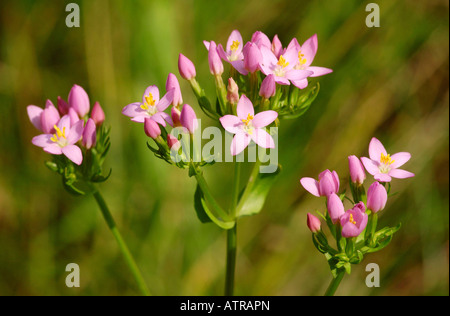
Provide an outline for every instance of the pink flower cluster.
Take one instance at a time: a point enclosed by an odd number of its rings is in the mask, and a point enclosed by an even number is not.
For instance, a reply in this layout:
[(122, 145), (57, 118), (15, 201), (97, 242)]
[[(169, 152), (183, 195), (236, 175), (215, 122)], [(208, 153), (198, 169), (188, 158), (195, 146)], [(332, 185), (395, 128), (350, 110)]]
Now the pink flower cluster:
[[(327, 199), (327, 209), (329, 217), (334, 225), (340, 225), (342, 229), (341, 234), (346, 238), (359, 236), (365, 230), (368, 220), (368, 216), (366, 210), (376, 213), (384, 209), (387, 201), (388, 195), (384, 185), (382, 183), (391, 181), (391, 177), (406, 178), (414, 176), (414, 174), (397, 168), (407, 162), (411, 156), (409, 153), (403, 152), (395, 154), (391, 157), (386, 151), (381, 142), (377, 138), (372, 138), (369, 147), (369, 153), (370, 159), (363, 157), (360, 159), (353, 155), (348, 157), (350, 178), (351, 178), (353, 187), (357, 189), (361, 187), (366, 177), (364, 166), (368, 172), (374, 176), (375, 180), (370, 186), (367, 192), (367, 197), (366, 204), (362, 201), (355, 201), (356, 204), (350, 209), (346, 211), (344, 206), (343, 201), (339, 195), (339, 178), (336, 171), (331, 172), (326, 170), (319, 174), (318, 180), (306, 177), (302, 178), (300, 182), (305, 189), (312, 194), (319, 197), (324, 195)], [(307, 224), (311, 231), (315, 233), (321, 229), (320, 220), (312, 214), (308, 214), (307, 219)]]
[(30, 121), (37, 129), (43, 133), (33, 138), (32, 143), (38, 147), (42, 147), (45, 152), (55, 155), (64, 155), (73, 162), (79, 166), (84, 159), (80, 145), (86, 149), (90, 149), (96, 145), (96, 128), (104, 122), (105, 116), (103, 110), (98, 102), (95, 103), (89, 117), (90, 103), (88, 95), (84, 89), (80, 86), (74, 85), (70, 91), (67, 102), (58, 96), (57, 109), (50, 100), (46, 100), (46, 105), (44, 109), (34, 105), (28, 105), (27, 111)]

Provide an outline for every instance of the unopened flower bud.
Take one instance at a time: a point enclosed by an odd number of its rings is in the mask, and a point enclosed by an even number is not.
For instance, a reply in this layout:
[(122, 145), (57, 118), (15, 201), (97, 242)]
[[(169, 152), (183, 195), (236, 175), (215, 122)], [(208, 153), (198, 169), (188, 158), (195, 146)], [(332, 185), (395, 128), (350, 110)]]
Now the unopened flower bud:
[(231, 77), (228, 79), (227, 94), (227, 100), (232, 104), (237, 104), (239, 100), (239, 96), (238, 87), (235, 81)]

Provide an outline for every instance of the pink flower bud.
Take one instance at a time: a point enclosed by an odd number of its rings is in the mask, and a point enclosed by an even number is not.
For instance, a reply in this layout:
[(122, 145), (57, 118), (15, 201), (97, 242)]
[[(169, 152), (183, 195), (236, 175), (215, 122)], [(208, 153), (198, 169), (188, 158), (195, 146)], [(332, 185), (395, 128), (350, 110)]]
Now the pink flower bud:
[(208, 61), (211, 74), (216, 75), (220, 75), (223, 73), (224, 69), (223, 64), (219, 55), (217, 51), (217, 46), (215, 42), (211, 41), (210, 43), (208, 55)]
[(189, 80), (190, 80), (196, 76), (196, 70), (194, 64), (186, 57), (182, 54), (180, 53), (179, 55), (178, 66), (180, 74), (184, 79)]
[(69, 104), (59, 96), (57, 98), (57, 103), (58, 109), (61, 115), (65, 115), (68, 114), (69, 110)]
[(146, 117), (144, 123), (144, 130), (147, 136), (152, 138), (155, 139), (159, 136), (161, 135), (161, 130), (157, 122), (155, 122), (152, 118), (148, 117)]
[(327, 196), (333, 193), (337, 193), (339, 190), (339, 179), (337, 174), (336, 171), (330, 172), (332, 171), (326, 170), (319, 174), (319, 179), (318, 183), (319, 191), (320, 196)]
[(100, 102), (96, 102), (93, 107), (93, 108), (91, 112), (91, 117), (94, 121), (97, 126), (101, 126), (105, 119), (105, 114), (102, 108), (99, 103)]
[(194, 111), (190, 105), (186, 104), (185, 104), (182, 109), (180, 117), (180, 121), (183, 127), (184, 127), (188, 130), (190, 134), (193, 134), (198, 127), (198, 124), (196, 115)]
[(181, 123), (180, 119), (181, 111), (177, 108), (174, 105), (171, 110), (171, 117), (173, 122), (173, 126), (174, 128), (177, 127), (182, 126)]
[(328, 196), (327, 201), (327, 207), (329, 215), (334, 225), (338, 222), (340, 218), (345, 212), (344, 206), (341, 200), (337, 194), (333, 193)]
[(174, 91), (173, 99), (172, 101), (172, 105), (176, 107), (180, 106), (183, 102), (180, 86), (176, 76), (172, 73), (169, 73), (166, 83), (166, 90), (167, 92), (173, 89)]
[(272, 42), (272, 51), (279, 60), (280, 55), (282, 55), (282, 51), (283, 49), (282, 44), (277, 35), (275, 35)]
[(257, 44), (256, 44), (252, 42), (248, 42), (244, 47), (243, 49), (244, 61), (244, 68), (251, 73), (255, 72), (259, 69), (259, 65), (262, 60), (262, 55), (259, 48), (258, 48)]
[(308, 213), (307, 216), (307, 225), (310, 230), (312, 233), (316, 233), (320, 231), (321, 227), (321, 223), (319, 219), (315, 216), (310, 213)]
[(386, 188), (378, 182), (376, 180), (369, 188), (367, 192), (367, 209), (371, 210), (374, 214), (384, 209), (387, 202), (387, 197), (388, 199)]
[(270, 40), (267, 35), (260, 31), (256, 31), (252, 36), (251, 41), (252, 42), (256, 44), (259, 49), (262, 46), (264, 46), (270, 49), (271, 49), (271, 44)]
[(70, 117), (70, 125), (72, 126), (77, 122), (80, 120), (80, 119), (77, 113), (74, 108), (70, 107), (72, 108), (69, 108), (68, 116)]
[(355, 156), (353, 155), (348, 157), (349, 165), (350, 176), (353, 183), (356, 183), (360, 185), (363, 183), (366, 177), (365, 173), (364, 168), (360, 160)]
[(42, 131), (46, 134), (50, 134), (55, 132), (54, 127), (59, 121), (60, 120), (60, 116), (58, 111), (51, 101), (47, 100), (45, 109), (43, 111), (40, 118)]
[(227, 100), (232, 104), (237, 104), (239, 100), (239, 96), (238, 87), (235, 81), (231, 77), (228, 79), (227, 94)]
[(259, 95), (267, 99), (274, 96), (276, 92), (276, 84), (275, 79), (273, 74), (270, 74), (262, 81), (261, 86), (259, 93)]
[(90, 117), (87, 121), (86, 125), (84, 128), (82, 136), (82, 145), (87, 149), (89, 149), (95, 146), (96, 142), (96, 126), (95, 121), (91, 118)]
[(84, 89), (80, 86), (76, 85), (74, 85), (70, 91), (68, 98), (69, 105), (74, 108), (80, 117), (84, 117), (89, 111), (90, 107), (90, 104), (88, 95)]
[(173, 149), (177, 151), (180, 147), (181, 145), (178, 139), (174, 136), (170, 134), (167, 135), (167, 139), (168, 147), (171, 149)]

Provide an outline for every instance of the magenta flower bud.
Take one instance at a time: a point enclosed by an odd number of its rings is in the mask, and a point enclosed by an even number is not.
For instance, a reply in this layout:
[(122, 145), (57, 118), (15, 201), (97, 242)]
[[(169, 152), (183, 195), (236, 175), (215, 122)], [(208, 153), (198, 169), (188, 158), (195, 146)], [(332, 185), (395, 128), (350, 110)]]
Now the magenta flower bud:
[(211, 74), (216, 75), (220, 75), (223, 73), (224, 69), (222, 61), (217, 51), (217, 46), (215, 42), (211, 41), (210, 43), (208, 55), (208, 61)]
[(315, 216), (310, 213), (308, 213), (307, 216), (307, 225), (310, 230), (312, 233), (316, 233), (320, 231), (321, 227), (321, 223), (319, 219)]
[(232, 104), (237, 104), (239, 100), (239, 89), (236, 83), (233, 78), (230, 77), (228, 80), (227, 93), (227, 100)]
[(51, 134), (55, 132), (54, 126), (59, 122), (60, 118), (59, 112), (50, 100), (46, 100), (46, 106), (42, 113), (40, 117), (40, 121), (42, 130), (45, 134)]
[(280, 40), (277, 35), (275, 35), (272, 42), (272, 51), (278, 60), (280, 56), (282, 53), (283, 49), (282, 44)]
[(337, 174), (336, 171), (331, 172), (328, 170), (326, 170), (319, 174), (319, 179), (318, 183), (319, 187), (319, 192), (320, 196), (327, 196), (333, 193), (337, 193), (339, 190), (339, 179)]
[(178, 108), (174, 107), (172, 107), (171, 112), (171, 116), (173, 124), (173, 128), (182, 126), (180, 119), (181, 112)]
[(368, 216), (363, 209), (365, 209), (364, 205), (361, 201), (352, 208), (354, 209), (349, 210), (342, 215), (340, 219), (340, 224), (341, 222), (342, 229), (341, 233), (343, 237), (347, 238), (356, 237), (360, 235), (362, 231), (366, 228), (368, 220)]
[(170, 134), (167, 135), (167, 139), (168, 147), (171, 149), (173, 149), (177, 151), (180, 148), (181, 144), (178, 139), (174, 136)]
[(105, 119), (105, 114), (102, 108), (99, 103), (100, 102), (96, 102), (93, 107), (93, 108), (91, 112), (91, 117), (94, 121), (97, 126), (101, 126)]
[(153, 118), (146, 117), (144, 123), (144, 130), (147, 136), (152, 138), (155, 139), (159, 136), (161, 135), (161, 130), (157, 122), (152, 119)]
[(69, 104), (63, 99), (59, 96), (57, 98), (57, 103), (58, 109), (61, 115), (65, 115), (69, 113)]
[(173, 99), (172, 101), (172, 105), (176, 107), (180, 106), (183, 102), (180, 86), (176, 76), (172, 73), (169, 73), (166, 83), (166, 90), (167, 92), (173, 89), (174, 91)]
[(374, 214), (384, 209), (388, 198), (386, 188), (378, 182), (376, 180), (369, 188), (367, 192), (367, 209), (371, 210)]
[(73, 125), (80, 120), (80, 119), (77, 113), (74, 108), (69, 108), (68, 115), (70, 118), (70, 122), (71, 126)]
[(90, 117), (87, 121), (86, 125), (83, 130), (82, 139), (82, 145), (87, 149), (89, 149), (95, 146), (96, 142), (96, 126), (95, 121), (91, 118)]
[(196, 70), (194, 64), (186, 57), (182, 54), (180, 53), (179, 55), (178, 66), (180, 74), (184, 79), (189, 80), (193, 79), (196, 75)]
[(275, 79), (273, 74), (269, 74), (271, 75), (266, 76), (266, 78), (262, 81), (261, 86), (259, 93), (259, 95), (267, 99), (274, 96), (276, 91), (276, 84)]
[(190, 105), (186, 104), (185, 104), (182, 109), (180, 117), (180, 121), (183, 127), (184, 127), (188, 130), (190, 134), (193, 134), (198, 127), (198, 124), (196, 115), (194, 111)]
[(345, 212), (344, 206), (341, 200), (337, 194), (333, 193), (328, 196), (327, 201), (327, 206), (328, 212), (333, 224), (336, 224), (339, 220), (340, 218)]
[(85, 117), (88, 113), (90, 108), (90, 104), (88, 95), (84, 89), (80, 86), (76, 85), (74, 85), (70, 91), (68, 98), (68, 100), (70, 107), (73, 107), (81, 118)]
[(260, 69), (259, 68), (260, 62), (262, 62), (262, 55), (259, 48), (258, 48), (257, 44), (256, 44), (252, 42), (248, 42), (244, 47), (243, 49), (244, 61), (244, 68), (251, 73), (253, 73)]
[(358, 183), (356, 184), (361, 185), (364, 181), (366, 177), (365, 173), (364, 168), (360, 160), (354, 155), (348, 157), (349, 165), (350, 176), (353, 183)]

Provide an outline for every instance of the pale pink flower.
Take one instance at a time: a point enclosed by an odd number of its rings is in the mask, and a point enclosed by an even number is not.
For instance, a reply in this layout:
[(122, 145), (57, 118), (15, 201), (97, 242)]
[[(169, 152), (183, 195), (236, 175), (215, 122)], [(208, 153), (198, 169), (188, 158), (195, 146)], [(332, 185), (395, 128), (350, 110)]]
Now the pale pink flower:
[(305, 189), (310, 193), (318, 197), (323, 196), (328, 196), (333, 193), (338, 193), (340, 183), (338, 175), (336, 171), (331, 172), (331, 171), (327, 169), (319, 174), (318, 181), (313, 178), (307, 177), (301, 178), (300, 182)]

